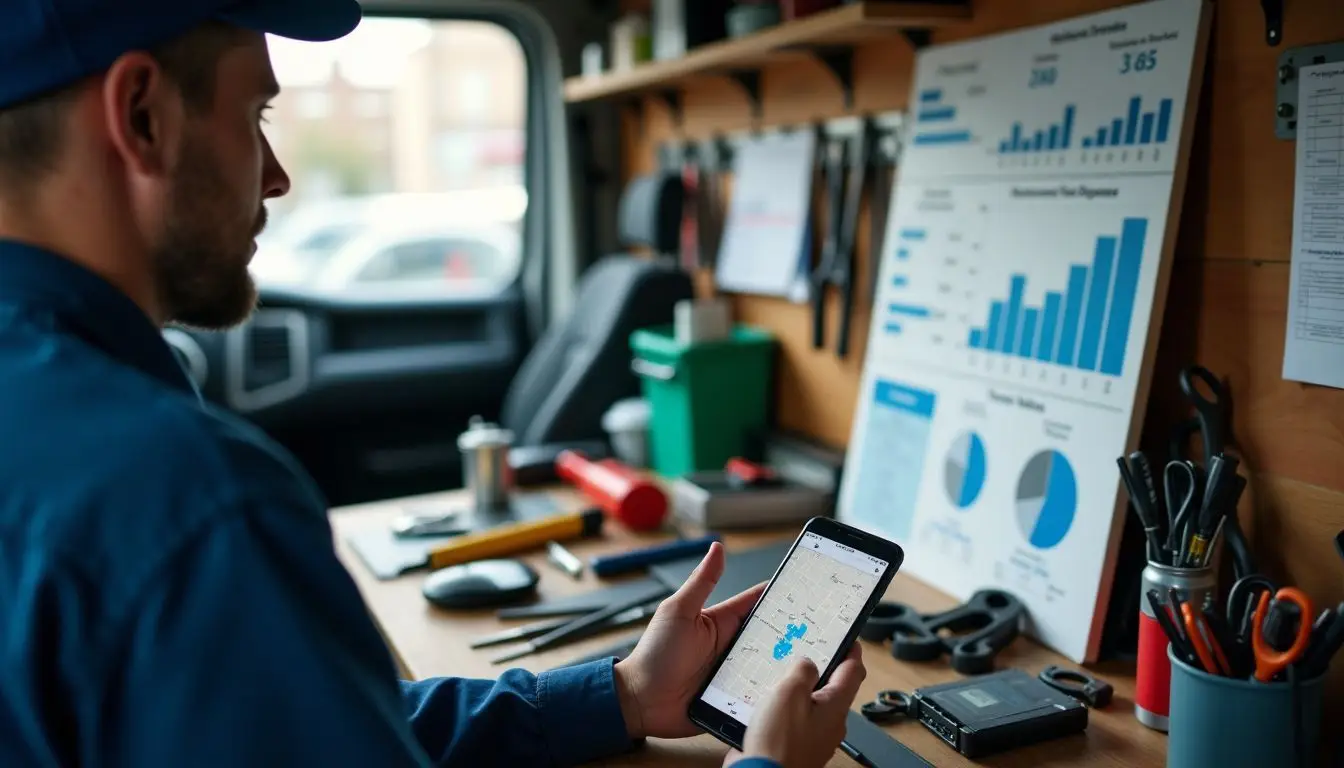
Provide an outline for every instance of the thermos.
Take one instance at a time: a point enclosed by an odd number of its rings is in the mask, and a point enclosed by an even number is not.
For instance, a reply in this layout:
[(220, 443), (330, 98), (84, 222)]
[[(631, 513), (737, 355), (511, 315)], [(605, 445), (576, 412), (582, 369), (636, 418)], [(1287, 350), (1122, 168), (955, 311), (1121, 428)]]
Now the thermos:
[[(1171, 665), (1167, 654), (1168, 638), (1157, 621), (1148, 597), (1149, 590), (1156, 589), (1161, 597), (1161, 609), (1167, 609), (1169, 589), (1176, 588), (1180, 600), (1191, 600), (1200, 606), (1208, 594), (1215, 589), (1216, 579), (1213, 567), (1197, 568), (1180, 568), (1149, 562), (1142, 574), (1135, 693), (1135, 717), (1147, 727), (1165, 732), (1168, 728), (1171, 676)], [(1184, 620), (1180, 615), (1172, 618), (1178, 624)]]
[(469, 429), (458, 438), (458, 446), (462, 456), (464, 486), (472, 492), (477, 512), (495, 512), (509, 508), (511, 494), (514, 486), (512, 469), (508, 459), (513, 440), (512, 432), (497, 425), (485, 422), (478, 415), (470, 420)]

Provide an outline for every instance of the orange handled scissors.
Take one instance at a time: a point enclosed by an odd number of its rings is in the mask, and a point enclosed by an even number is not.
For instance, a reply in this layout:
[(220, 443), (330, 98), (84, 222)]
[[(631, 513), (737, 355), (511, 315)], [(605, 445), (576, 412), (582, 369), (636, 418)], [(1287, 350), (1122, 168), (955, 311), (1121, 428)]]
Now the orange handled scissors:
[(1190, 642), (1201, 665), (1210, 675), (1231, 676), (1231, 667), (1217, 637), (1211, 628), (1207, 619), (1199, 607), (1190, 602), (1182, 602), (1181, 609), (1183, 620)]
[(1266, 623), (1271, 611), (1269, 591), (1262, 592), (1252, 622), (1252, 645), (1255, 661), (1255, 679), (1261, 682), (1269, 682), (1285, 668), (1301, 659), (1310, 641), (1314, 612), (1310, 598), (1301, 590), (1291, 587), (1283, 587), (1273, 595), (1277, 608), (1280, 603), (1296, 604), (1300, 611), (1297, 632), (1292, 644), (1287, 650), (1280, 651), (1269, 644), (1264, 635)]

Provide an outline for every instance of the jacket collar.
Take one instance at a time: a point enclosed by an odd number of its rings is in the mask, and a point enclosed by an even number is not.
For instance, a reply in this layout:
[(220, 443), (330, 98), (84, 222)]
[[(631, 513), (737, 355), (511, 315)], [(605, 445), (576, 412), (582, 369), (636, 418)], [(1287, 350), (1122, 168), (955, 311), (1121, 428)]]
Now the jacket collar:
[(11, 240), (0, 239), (0, 303), (49, 313), (77, 335), (118, 361), (154, 377), (175, 388), (200, 394), (163, 338), (161, 332), (135, 303), (101, 276), (66, 258), (43, 248)]

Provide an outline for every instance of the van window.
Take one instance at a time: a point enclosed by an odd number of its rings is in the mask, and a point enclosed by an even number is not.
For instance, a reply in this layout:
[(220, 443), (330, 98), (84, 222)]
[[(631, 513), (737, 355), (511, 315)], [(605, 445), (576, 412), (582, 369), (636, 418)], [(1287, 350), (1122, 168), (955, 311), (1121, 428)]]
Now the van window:
[(474, 295), (502, 290), (516, 279), (521, 266), (523, 221), (528, 205), (523, 167), (526, 145), (527, 65), (519, 40), (503, 26), (482, 21), (367, 18), (350, 36), (334, 42), (306, 43), (270, 37), (272, 63), (282, 90), (267, 114), (264, 131), (293, 182), (289, 195), (268, 203), (270, 219), (251, 267), (259, 285), (299, 288), (349, 296), (367, 294), (385, 298), (389, 291), (418, 296)]

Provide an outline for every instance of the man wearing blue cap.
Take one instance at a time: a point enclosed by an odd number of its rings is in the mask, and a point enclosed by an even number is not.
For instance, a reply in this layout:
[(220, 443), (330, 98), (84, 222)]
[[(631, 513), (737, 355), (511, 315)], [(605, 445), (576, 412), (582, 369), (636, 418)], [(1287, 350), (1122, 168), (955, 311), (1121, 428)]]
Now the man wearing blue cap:
[[(323, 499), (291, 457), (246, 423), (203, 403), (159, 333), (168, 322), (223, 329), (247, 318), (257, 298), (247, 268), (265, 219), (264, 200), (285, 194), (290, 184), (260, 129), (267, 103), (278, 92), (263, 34), (318, 41), (343, 36), (359, 23), (355, 0), (7, 0), (0, 23), (0, 624), (0, 766), (366, 765), (370, 766), (571, 764), (619, 752), (643, 736), (676, 737), (696, 733), (684, 714), (691, 694), (759, 594), (756, 589), (706, 610), (703, 605), (723, 569), (723, 551), (716, 545), (690, 580), (658, 610), (635, 654), (616, 665), (610, 660), (535, 675), (514, 669), (494, 681), (445, 678), (399, 684), (389, 655), (333, 549)], [(863, 673), (857, 651), (819, 692), (811, 663), (800, 663), (756, 716), (737, 766), (819, 765), (832, 755)]]

